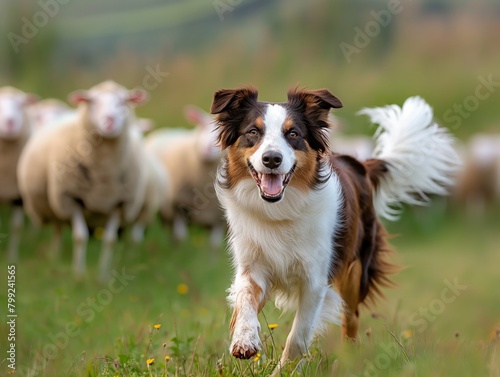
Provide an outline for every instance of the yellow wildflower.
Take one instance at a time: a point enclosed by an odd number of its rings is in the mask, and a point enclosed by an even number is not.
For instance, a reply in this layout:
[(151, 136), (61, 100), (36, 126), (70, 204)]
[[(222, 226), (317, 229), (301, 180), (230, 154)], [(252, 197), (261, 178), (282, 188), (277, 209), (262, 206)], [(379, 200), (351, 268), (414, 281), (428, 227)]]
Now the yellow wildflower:
[(270, 324), (269, 323), (268, 328), (271, 330), (276, 329), (278, 326), (278, 324), (274, 323)]
[(154, 364), (155, 360), (154, 358), (148, 358), (146, 362), (149, 367), (151, 365)]
[(413, 333), (411, 329), (407, 329), (403, 331), (402, 332), (401, 334), (404, 339), (408, 339), (411, 338)]
[(182, 283), (180, 283), (177, 287), (177, 291), (179, 294), (184, 295), (188, 293), (189, 289), (189, 288), (186, 284)]
[(167, 355), (165, 357), (165, 362), (169, 363), (168, 362), (170, 361), (170, 357), (171, 356)]
[(255, 362), (259, 361), (261, 356), (261, 354), (259, 353), (257, 353), (253, 360)]
[(154, 329), (159, 330), (161, 328), (161, 324), (156, 324), (152, 327), (154, 327)]

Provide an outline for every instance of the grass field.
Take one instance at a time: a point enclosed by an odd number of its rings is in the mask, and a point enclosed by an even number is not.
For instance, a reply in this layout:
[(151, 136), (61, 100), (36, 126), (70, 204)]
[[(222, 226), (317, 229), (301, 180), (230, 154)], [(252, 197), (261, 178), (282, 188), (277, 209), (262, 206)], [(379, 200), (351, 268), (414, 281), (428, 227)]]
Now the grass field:
[[(228, 354), (229, 335), (228, 324), (230, 315), (225, 302), (225, 290), (230, 284), (231, 270), (225, 250), (207, 250), (208, 234), (202, 229), (193, 229), (189, 239), (181, 245), (173, 245), (168, 234), (158, 223), (150, 229), (143, 245), (135, 247), (125, 239), (116, 250), (113, 277), (108, 285), (99, 285), (96, 278), (99, 241), (93, 240), (89, 246), (88, 277), (77, 283), (71, 273), (70, 234), (65, 235), (65, 253), (60, 261), (49, 258), (50, 229), (39, 232), (27, 225), (23, 238), (21, 259), (16, 266), (16, 354), (17, 376), (264, 376), (270, 373), (277, 360), (291, 325), (291, 314), (282, 315), (270, 302), (260, 316), (265, 347), (258, 360), (242, 361), (232, 359)], [(399, 287), (385, 291), (388, 297), (374, 308), (363, 310), (360, 339), (358, 344), (340, 344), (339, 328), (332, 327), (328, 334), (314, 342), (310, 355), (302, 365), (303, 376), (500, 376), (500, 211), (492, 210), (482, 219), (469, 219), (457, 211), (442, 211), (435, 208), (408, 211), (400, 222), (389, 226), (390, 231), (400, 235), (391, 241), (399, 251), (395, 259), (406, 268), (395, 277)], [(3, 258), (1, 299), (2, 307), (0, 376), (7, 376), (9, 361), (5, 360), (8, 329), (5, 313), (7, 304), (6, 263)], [(277, 328), (269, 329), (267, 324), (278, 324)], [(5, 210), (0, 216), (5, 225)]]
[[(402, 102), (409, 96), (420, 95), (432, 105), (436, 119), (462, 141), (479, 132), (498, 132), (498, 110), (500, 82), (498, 36), (500, 25), (497, 0), (465, 1), (440, 0), (402, 1), (404, 9), (348, 61), (339, 44), (355, 42), (358, 28), (365, 30), (391, 1), (358, 0), (354, 1), (185, 1), (55, 1), (68, 4), (17, 51), (8, 41), (0, 45), (0, 86), (12, 85), (45, 97), (63, 98), (77, 88), (88, 88), (107, 78), (132, 88), (142, 85), (154, 69), (163, 72), (150, 91), (151, 101), (137, 111), (139, 116), (153, 119), (158, 127), (188, 126), (181, 109), (190, 102), (208, 110), (215, 90), (251, 84), (259, 88), (262, 101), (284, 101), (289, 87), (329, 88), (346, 106), (335, 114), (344, 122), (344, 133), (374, 134), (366, 118), (355, 115), (360, 108)], [(96, 281), (100, 242), (92, 239), (88, 251), (88, 275), (76, 282), (71, 272), (71, 236), (65, 233), (64, 252), (59, 261), (50, 257), (51, 229), (38, 230), (27, 223), (22, 238), (20, 261), (16, 265), (16, 375), (26, 377), (205, 376), (264, 376), (273, 371), (294, 317), (289, 313), (283, 315), (269, 302), (260, 316), (264, 348), (257, 359), (241, 362), (228, 355), (230, 314), (225, 299), (232, 273), (226, 249), (210, 250), (207, 231), (193, 227), (188, 241), (175, 246), (167, 230), (157, 223), (149, 230), (144, 244), (135, 246), (125, 238), (115, 250), (112, 280), (103, 286)], [(393, 278), (399, 286), (385, 291), (386, 299), (362, 311), (359, 342), (342, 344), (338, 326), (314, 342), (301, 370), (303, 376), (500, 376), (500, 207), (490, 208), (483, 218), (470, 218), (457, 208), (445, 210), (444, 201), (435, 201), (432, 207), (407, 210), (400, 222), (388, 224), (397, 253), (393, 258), (405, 268)], [(8, 265), (4, 257), (8, 234), (8, 211), (0, 206), (0, 377), (9, 375)], [(0, 34), (21, 33), (25, 16), (31, 21), (40, 11), (40, 1), (9, 1), (0, 4)], [(213, 3), (243, 3), (221, 22)], [(456, 105), (468, 110), (457, 117)]]

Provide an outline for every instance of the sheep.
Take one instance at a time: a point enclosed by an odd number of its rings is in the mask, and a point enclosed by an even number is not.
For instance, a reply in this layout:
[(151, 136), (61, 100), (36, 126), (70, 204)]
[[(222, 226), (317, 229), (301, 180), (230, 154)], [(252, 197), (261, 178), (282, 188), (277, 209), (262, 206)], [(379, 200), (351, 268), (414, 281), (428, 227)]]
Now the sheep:
[[(142, 240), (145, 226), (149, 224), (161, 205), (161, 200), (159, 200), (157, 191), (163, 188), (163, 169), (158, 168), (160, 162), (156, 161), (150, 162), (151, 157), (147, 155), (145, 168), (148, 175), (148, 184), (147, 188), (144, 208), (139, 216), (139, 221), (135, 224), (132, 232), (134, 241), (139, 242)], [(62, 228), (67, 222), (62, 221), (52, 212), (48, 203), (48, 197), (43, 193), (37, 196), (36, 205), (38, 211), (30, 211), (35, 218), (39, 212), (45, 214), (43, 221), (35, 220), (35, 224), (48, 223), (54, 224), (54, 231), (52, 241), (50, 248), (52, 258), (57, 259), (60, 255), (62, 240)], [(39, 119), (38, 126), (35, 130), (40, 131), (49, 127), (53, 127), (70, 119), (77, 116), (76, 110), (66, 106), (67, 111), (56, 113), (58, 112), (50, 110), (45, 113), (45, 105), (37, 108), (36, 112), (40, 112), (49, 116)], [(142, 118), (138, 118), (133, 121), (131, 130), (141, 135), (152, 128), (154, 122), (150, 119)], [(36, 187), (45, 187), (46, 183), (34, 183), (41, 181), (45, 182), (45, 174), (36, 174), (45, 171), (45, 169), (41, 169), (36, 171), (31, 171), (27, 174), (30, 184)], [(37, 145), (38, 155), (41, 156), (45, 155), (51, 145), (43, 142), (31, 142)], [(48, 107), (59, 107), (57, 103), (61, 101), (50, 99), (50, 102), (46, 102)], [(39, 136), (38, 132), (35, 132), (35, 138)], [(161, 186), (160, 189), (155, 186)], [(32, 105), (29, 110), (33, 109)], [(34, 111), (31, 115), (35, 115)]]
[(54, 123), (74, 114), (74, 110), (70, 108), (67, 104), (60, 100), (53, 98), (49, 98), (40, 101), (30, 106), (28, 111), (34, 133), (46, 127), (54, 124)]
[(330, 144), (330, 149), (334, 152), (342, 154), (346, 154), (356, 158), (359, 160), (364, 161), (371, 158), (374, 148), (374, 143), (373, 138), (363, 135), (346, 135), (342, 132), (346, 127), (345, 122), (340, 118), (333, 114), (329, 114), (328, 118), (332, 127), (327, 131)]
[(20, 236), (24, 220), (21, 197), (18, 184), (16, 173), (19, 157), (23, 149), (31, 134), (31, 127), (27, 113), (27, 107), (37, 101), (37, 97), (12, 87), (7, 86), (0, 88), (0, 175), (2, 182), (0, 185), (0, 202), (12, 206), (12, 211), (10, 227), (10, 236), (7, 248), (7, 259), (15, 262), (18, 258), (18, 252)]
[(337, 153), (344, 154), (352, 156), (361, 161), (365, 161), (371, 158), (374, 147), (373, 139), (370, 137), (362, 135), (347, 135), (335, 134), (330, 137), (330, 144), (331, 150)]
[(457, 179), (457, 184), (452, 197), (457, 201), (465, 203), (466, 208), (470, 215), (475, 216), (479, 216), (484, 214), (487, 204), (500, 200), (500, 135), (476, 134), (467, 142), (462, 146), (461, 151), (464, 163), (463, 167)]
[[(146, 176), (146, 189), (142, 207), (139, 214), (132, 227), (131, 237), (134, 242), (139, 243), (143, 241), (146, 226), (152, 222), (159, 211), (165, 204), (167, 196), (167, 176), (160, 161), (156, 155), (147, 150), (144, 153), (143, 166)], [(135, 134), (142, 139), (142, 133), (150, 129), (150, 121), (142, 118), (136, 125), (138, 132)]]
[(167, 129), (157, 129), (145, 137), (146, 147), (149, 151), (159, 157), (168, 177), (167, 201), (160, 211), (161, 218), (172, 225), (174, 238), (178, 241), (184, 239), (187, 235), (187, 220), (212, 228), (210, 239), (212, 247), (217, 248), (221, 245), (225, 232), (225, 224), (222, 212), (216, 197), (213, 183), (218, 163), (221, 157), (222, 153), (216, 142), (216, 136), (213, 132), (215, 125), (211, 116), (194, 106), (188, 106), (185, 110), (185, 116), (192, 122), (198, 124), (194, 130)]
[(47, 157), (53, 147), (51, 142), (51, 138), (58, 138), (58, 132), (59, 128), (65, 128), (64, 123), (59, 123), (56, 125), (50, 125), (39, 128), (27, 143), (20, 157), (17, 172), (19, 187), (23, 200), (23, 204), (24, 210), (33, 224), (38, 227), (44, 224), (50, 224), (54, 225), (53, 243), (51, 247), (52, 253), (51, 257), (58, 257), (60, 252), (62, 232), (63, 225), (69, 224), (69, 221), (62, 220), (53, 211), (49, 203), (47, 191), (47, 180), (48, 162)]
[(118, 228), (122, 223), (127, 224), (136, 219), (141, 208), (146, 188), (145, 172), (143, 168), (144, 147), (131, 129), (135, 119), (132, 107), (142, 103), (147, 99), (147, 93), (140, 89), (128, 90), (112, 81), (106, 81), (86, 91), (82, 90), (70, 94), (69, 102), (78, 105), (77, 115), (42, 131), (28, 143), (21, 157), (18, 169), (18, 175), (26, 212), (35, 225), (51, 222), (59, 225), (70, 224), (72, 228), (73, 244), (73, 268), (77, 277), (81, 277), (86, 269), (86, 249), (89, 227), (104, 226), (103, 246), (99, 266), (101, 280), (106, 281)]

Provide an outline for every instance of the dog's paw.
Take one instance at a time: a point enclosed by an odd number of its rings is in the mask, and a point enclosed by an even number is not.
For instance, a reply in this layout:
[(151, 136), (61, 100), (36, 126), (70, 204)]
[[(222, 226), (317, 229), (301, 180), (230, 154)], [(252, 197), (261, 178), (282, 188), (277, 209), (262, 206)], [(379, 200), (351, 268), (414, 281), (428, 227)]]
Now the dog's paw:
[(248, 344), (236, 342), (234, 342), (231, 347), (231, 352), (234, 357), (241, 359), (249, 359), (256, 355), (259, 349), (259, 348), (252, 344)]
[(246, 331), (242, 331), (237, 334), (235, 333), (230, 347), (230, 351), (233, 356), (237, 358), (244, 359), (248, 359), (256, 355), (259, 349), (261, 344), (259, 336), (257, 331), (252, 331), (247, 328)]

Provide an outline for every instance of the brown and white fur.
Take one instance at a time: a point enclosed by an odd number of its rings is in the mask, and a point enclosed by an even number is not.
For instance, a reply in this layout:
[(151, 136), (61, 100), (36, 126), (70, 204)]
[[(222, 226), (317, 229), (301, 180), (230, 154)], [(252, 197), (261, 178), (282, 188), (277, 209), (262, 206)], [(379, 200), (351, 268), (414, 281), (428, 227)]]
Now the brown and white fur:
[[(418, 97), (410, 98), (404, 106), (364, 111), (381, 125), (375, 152), (375, 158), (362, 163), (351, 157), (330, 152), (328, 144), (328, 114), (331, 108), (342, 108), (341, 102), (327, 90), (291, 90), (286, 103), (259, 103), (255, 87), (219, 91), (215, 93), (211, 111), (217, 115), (219, 143), (228, 153), (218, 171), (216, 190), (227, 217), (230, 233), (229, 241), (236, 274), (228, 298), (234, 310), (230, 325), (232, 337), (230, 352), (234, 357), (247, 359), (256, 354), (261, 346), (258, 314), (269, 298), (275, 297), (277, 306), (284, 309), (296, 308), (295, 318), (275, 374), (290, 360), (305, 354), (314, 335), (320, 332), (328, 322), (338, 322), (342, 315), (343, 336), (355, 339), (358, 332), (359, 305), (375, 298), (381, 287), (391, 284), (388, 275), (398, 269), (387, 260), (388, 249), (383, 226), (376, 216), (395, 217), (394, 205), (402, 201), (416, 203), (424, 201), (423, 193), (443, 193), (456, 158), (449, 135), (432, 122), (432, 109)], [(416, 160), (414, 154), (424, 154)]]

